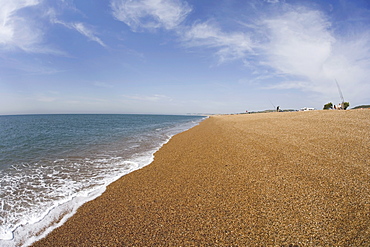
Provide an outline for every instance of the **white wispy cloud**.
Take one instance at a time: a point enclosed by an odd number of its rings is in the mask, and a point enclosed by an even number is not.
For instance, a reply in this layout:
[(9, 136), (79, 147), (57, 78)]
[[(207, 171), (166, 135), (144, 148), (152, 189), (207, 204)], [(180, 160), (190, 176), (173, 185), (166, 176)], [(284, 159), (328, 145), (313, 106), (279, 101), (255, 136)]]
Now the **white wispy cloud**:
[(143, 29), (152, 30), (163, 28), (169, 30), (174, 29), (181, 24), (186, 17), (192, 10), (192, 9), (187, 2), (180, 0), (138, 0), (134, 1), (128, 0), (112, 0), (111, 2), (112, 14), (116, 19), (125, 23), (134, 31), (138, 31)]
[(267, 66), (273, 69), (274, 73), (284, 78), (281, 82), (273, 85), (270, 87), (284, 89), (295, 88), (318, 93), (329, 96), (334, 96), (338, 94), (335, 82), (335, 78), (339, 80), (344, 91), (352, 98), (366, 97), (362, 90), (369, 90), (370, 88), (366, 78), (370, 76), (369, 68), (370, 64), (370, 38), (369, 31), (362, 31), (357, 33), (352, 30), (345, 30), (348, 32), (335, 33), (329, 20), (322, 12), (304, 7), (290, 7), (283, 13), (262, 20), (260, 24), (264, 25), (267, 42), (262, 44), (262, 51), (259, 55), (263, 65)]
[(155, 94), (153, 95), (123, 95), (123, 97), (130, 100), (145, 101), (153, 102), (166, 101), (171, 101), (173, 100), (169, 97), (164, 95)]
[[(337, 42), (333, 46), (333, 50), (331, 55), (323, 65), (323, 71), (320, 78), (322, 82), (326, 79), (333, 78), (337, 79), (341, 86), (344, 95), (359, 101), (369, 101), (370, 84), (368, 79), (370, 76), (370, 31), (355, 34), (351, 34), (350, 36), (345, 35), (337, 38)], [(316, 92), (320, 90), (320, 87), (327, 91), (334, 91), (327, 88), (332, 84), (335, 88), (333, 80), (324, 88), (319, 84), (320, 80), (314, 84)]]
[(106, 88), (113, 88), (114, 86), (108, 83), (99, 81), (95, 81), (97, 82), (93, 82), (93, 85), (97, 87)]
[(40, 4), (41, 0), (0, 0), (0, 45), (4, 48), (11, 49), (15, 48), (19, 48), (23, 50), (31, 52), (36, 50), (41, 51), (40, 47), (36, 47), (41, 41), (43, 33), (32, 21), (31, 19), (18, 13), (19, 10), (29, 7), (35, 6)]
[(181, 37), (182, 42), (189, 47), (200, 47), (212, 49), (216, 50), (215, 53), (218, 57), (220, 62), (224, 62), (230, 60), (245, 58), (248, 54), (253, 53), (253, 49), (254, 45), (248, 33), (238, 32), (228, 33), (223, 31), (216, 25), (209, 22), (204, 22), (202, 23), (196, 23), (190, 27), (183, 29), (178, 32)]
[(69, 25), (80, 33), (85, 36), (89, 39), (96, 42), (101, 45), (101, 46), (106, 47), (106, 45), (100, 38), (96, 36), (95, 32), (88, 28), (85, 24), (81, 23), (73, 23)]
[(107, 46), (97, 35), (95, 31), (94, 32), (92, 28), (87, 27), (87, 25), (81, 22), (66, 22), (59, 19), (57, 17), (56, 13), (54, 9), (49, 9), (48, 13), (47, 14), (49, 17), (51, 23), (55, 24), (59, 24), (69, 29), (75, 30), (86, 37), (90, 40), (95, 42), (104, 47), (108, 47)]
[[(261, 86), (266, 89), (297, 89), (327, 95), (337, 95), (335, 78), (341, 82), (343, 90), (352, 98), (368, 98), (364, 92), (370, 91), (370, 85), (367, 80), (370, 76), (370, 33), (369, 29), (355, 30), (342, 30), (337, 34), (333, 27), (332, 19), (320, 10), (297, 5), (291, 5), (277, 1), (268, 1), (277, 5), (276, 9), (269, 9), (269, 13), (261, 12), (258, 17), (245, 23), (238, 21), (239, 26), (245, 26), (244, 30), (240, 28), (236, 31), (231, 31), (220, 28), (215, 20), (195, 23), (191, 26), (182, 28), (177, 30), (182, 43), (188, 47), (197, 47), (207, 49), (214, 52), (220, 63), (231, 60), (240, 60), (251, 69), (253, 69), (255, 78), (261, 78)], [(265, 82), (263, 78), (268, 78)]]
[(141, 0), (137, 1), (125, 0), (111, 0), (112, 13), (115, 18), (127, 24), (133, 31), (146, 30), (154, 30), (159, 28), (163, 28), (167, 30), (173, 30), (180, 38), (182, 43), (187, 47), (193, 47), (211, 48), (215, 50), (215, 53), (220, 62), (242, 58), (248, 53), (252, 52), (252, 42), (248, 34), (241, 32), (236, 32), (232, 33), (224, 32), (218, 27), (216, 23), (211, 23), (210, 21), (200, 22), (196, 22), (190, 26), (186, 26), (182, 24), (185, 19), (192, 10), (192, 9), (186, 1), (176, 0)]
[(330, 24), (323, 15), (319, 11), (311, 10), (304, 8), (297, 8), (277, 16), (260, 21), (265, 30), (265, 34), (268, 41), (260, 46), (263, 50), (262, 54), (262, 60), (264, 64), (274, 68), (277, 73), (288, 75), (293, 75), (308, 78), (321, 73), (323, 68), (323, 63), (332, 55), (332, 47), (336, 40), (330, 31)]
[(267, 65), (284, 74), (298, 74), (302, 76), (320, 71), (321, 63), (326, 60), (331, 53), (331, 46), (335, 39), (330, 32), (330, 24), (321, 13), (321, 12), (304, 8), (286, 8), (291, 11), (276, 12), (275, 15), (253, 20), (253, 23), (247, 23), (239, 22), (238, 24), (245, 27), (245, 30), (235, 31), (225, 31), (220, 28), (215, 21), (198, 22), (189, 27), (181, 29), (178, 33), (181, 37), (181, 41), (187, 46), (192, 47), (200, 47), (208, 49), (213, 49), (221, 62), (230, 60), (239, 59), (244, 60), (247, 65), (251, 56), (258, 56), (258, 61), (262, 61), (262, 65)]
[(24, 75), (50, 75), (60, 73), (66, 71), (55, 68), (52, 67), (48, 64), (43, 61), (37, 60), (20, 60), (11, 56), (0, 56), (0, 63), (2, 68), (5, 69), (2, 73), (2, 75), (12, 75), (10, 76), (23, 74)]
[(47, 102), (45, 103), (52, 102), (53, 102), (57, 100), (57, 98), (55, 97), (53, 97), (42, 95), (38, 96), (37, 96), (36, 100), (42, 102)]

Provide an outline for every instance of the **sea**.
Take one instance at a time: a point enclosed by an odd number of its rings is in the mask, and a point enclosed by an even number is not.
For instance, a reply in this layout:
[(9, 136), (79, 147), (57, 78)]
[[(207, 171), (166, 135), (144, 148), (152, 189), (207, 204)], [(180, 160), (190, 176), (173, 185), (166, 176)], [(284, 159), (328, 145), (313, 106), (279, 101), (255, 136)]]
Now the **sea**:
[(174, 135), (184, 131), (200, 123), (205, 117), (188, 115), (184, 116), (166, 115), (111, 115), (107, 114), (95, 115), (86, 114), (80, 115), (30, 115), (0, 116), (0, 247), (28, 246), (45, 236), (72, 216), (81, 205), (101, 195), (108, 185), (126, 174), (150, 164), (154, 158), (154, 153)]

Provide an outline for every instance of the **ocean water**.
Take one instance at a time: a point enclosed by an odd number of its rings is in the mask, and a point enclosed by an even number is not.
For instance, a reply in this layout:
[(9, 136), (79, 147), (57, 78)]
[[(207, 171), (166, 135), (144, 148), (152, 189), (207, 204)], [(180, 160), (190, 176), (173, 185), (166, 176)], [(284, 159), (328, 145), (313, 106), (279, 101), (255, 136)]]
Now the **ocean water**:
[(192, 116), (131, 115), (26, 115), (22, 116), (0, 116), (0, 246), (27, 246), (46, 235), (52, 230), (61, 225), (84, 203), (95, 198), (103, 193), (107, 185), (128, 173), (144, 166), (152, 162), (154, 153), (174, 135), (197, 125), (204, 117)]

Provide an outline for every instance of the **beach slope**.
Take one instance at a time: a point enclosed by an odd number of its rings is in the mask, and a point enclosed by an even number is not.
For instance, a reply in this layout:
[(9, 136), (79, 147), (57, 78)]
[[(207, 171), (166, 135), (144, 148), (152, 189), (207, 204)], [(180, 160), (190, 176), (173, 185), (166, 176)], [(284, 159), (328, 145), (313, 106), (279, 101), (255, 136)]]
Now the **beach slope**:
[(32, 246), (290, 246), (370, 246), (370, 110), (351, 110), (347, 111), (323, 111), (212, 116), (194, 128), (175, 136), (157, 152), (153, 164), (124, 176), (109, 186), (102, 196), (84, 205), (63, 225)]

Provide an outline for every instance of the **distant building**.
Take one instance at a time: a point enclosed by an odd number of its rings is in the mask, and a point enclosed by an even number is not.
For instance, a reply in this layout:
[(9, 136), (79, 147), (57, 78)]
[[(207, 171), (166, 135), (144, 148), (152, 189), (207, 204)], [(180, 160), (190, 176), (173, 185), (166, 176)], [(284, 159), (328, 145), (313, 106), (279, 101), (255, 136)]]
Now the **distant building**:
[(310, 111), (315, 110), (315, 108), (303, 107), (305, 108), (301, 108), (300, 111)]

